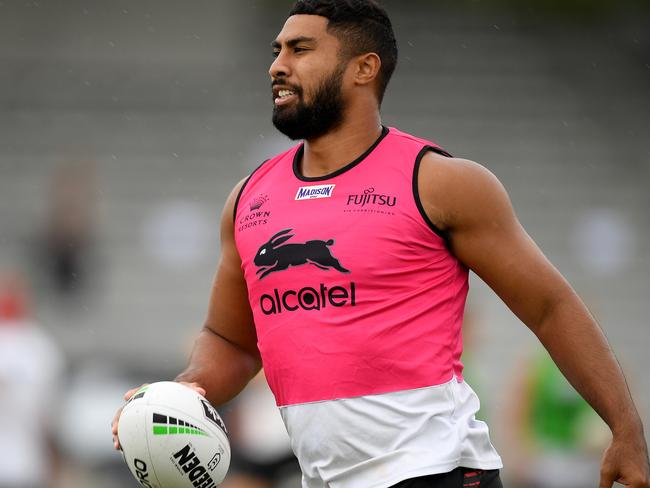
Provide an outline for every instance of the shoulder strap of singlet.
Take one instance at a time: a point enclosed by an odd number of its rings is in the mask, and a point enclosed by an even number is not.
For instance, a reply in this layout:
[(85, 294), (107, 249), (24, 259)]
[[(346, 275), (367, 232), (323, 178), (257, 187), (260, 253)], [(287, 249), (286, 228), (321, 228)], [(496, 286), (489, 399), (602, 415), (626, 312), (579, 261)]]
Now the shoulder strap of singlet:
[(236, 216), (239, 202), (242, 194), (245, 188), (249, 182), (254, 173), (260, 169), (269, 159), (267, 159), (264, 161), (248, 175), (238, 192), (234, 205), (233, 212), (233, 223), (236, 219)]
[(439, 228), (431, 221), (424, 208), (420, 198), (418, 184), (418, 178), (421, 161), (427, 152), (434, 152), (446, 157), (453, 157), (451, 154), (438, 146), (428, 145), (424, 145), (416, 157), (413, 171), (412, 188), (414, 199), (418, 210), (428, 227), (436, 234), (448, 243), (448, 234)]

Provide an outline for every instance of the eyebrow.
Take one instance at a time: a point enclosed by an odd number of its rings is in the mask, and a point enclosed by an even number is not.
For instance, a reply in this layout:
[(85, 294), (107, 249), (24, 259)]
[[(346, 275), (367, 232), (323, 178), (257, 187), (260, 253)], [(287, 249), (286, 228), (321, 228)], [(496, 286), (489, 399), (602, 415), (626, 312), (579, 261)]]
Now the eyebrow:
[[(286, 41), (286, 45), (289, 47), (293, 47), (302, 42), (314, 42), (316, 38), (303, 36), (298, 36), (300, 37), (293, 38)], [(281, 48), (281, 43), (277, 40), (271, 41), (271, 47), (275, 49)]]

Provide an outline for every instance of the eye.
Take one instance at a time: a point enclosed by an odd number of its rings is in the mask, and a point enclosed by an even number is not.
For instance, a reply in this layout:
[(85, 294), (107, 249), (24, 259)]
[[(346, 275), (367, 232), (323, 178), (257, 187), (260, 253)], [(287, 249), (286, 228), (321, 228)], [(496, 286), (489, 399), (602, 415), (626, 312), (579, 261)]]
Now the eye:
[(260, 255), (262, 255), (266, 254), (266, 249), (264, 249), (260, 251)]
[(279, 50), (273, 50), (272, 55), (275, 59), (276, 58), (279, 56), (280, 52)]

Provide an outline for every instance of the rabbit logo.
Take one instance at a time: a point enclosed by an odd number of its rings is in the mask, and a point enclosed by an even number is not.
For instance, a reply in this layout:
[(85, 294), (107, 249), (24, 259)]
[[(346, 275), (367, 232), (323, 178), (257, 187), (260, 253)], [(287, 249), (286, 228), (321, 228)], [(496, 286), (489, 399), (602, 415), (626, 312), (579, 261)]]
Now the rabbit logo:
[(261, 280), (270, 273), (285, 270), (292, 266), (298, 266), (306, 264), (311, 264), (322, 270), (336, 269), (342, 273), (351, 273), (348, 269), (344, 268), (337, 259), (333, 256), (329, 247), (334, 244), (334, 239), (324, 240), (311, 240), (304, 243), (292, 243), (281, 245), (295, 235), (289, 233), (294, 229), (284, 229), (274, 235), (260, 247), (254, 259), (254, 264), (259, 268), (256, 272)]

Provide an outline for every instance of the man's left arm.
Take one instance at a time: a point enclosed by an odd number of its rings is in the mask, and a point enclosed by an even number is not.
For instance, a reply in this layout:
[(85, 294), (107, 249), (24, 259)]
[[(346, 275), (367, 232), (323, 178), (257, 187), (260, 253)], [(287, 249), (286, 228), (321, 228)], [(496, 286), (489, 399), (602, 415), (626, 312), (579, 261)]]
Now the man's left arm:
[(485, 281), (540, 340), (564, 375), (609, 426), (613, 435), (612, 442), (604, 454), (601, 469), (601, 488), (610, 488), (615, 481), (637, 488), (650, 488), (650, 470), (643, 427), (621, 369), (600, 328), (582, 301), (564, 278), (545, 257), (517, 220), (506, 192), (498, 180), (483, 167), (470, 161), (446, 158), (432, 154), (423, 158), (419, 178), (419, 190), (424, 208), (431, 221), (448, 234), (450, 248), (457, 258)]

